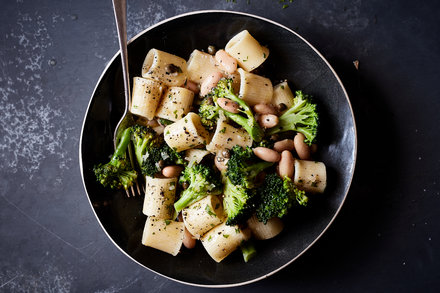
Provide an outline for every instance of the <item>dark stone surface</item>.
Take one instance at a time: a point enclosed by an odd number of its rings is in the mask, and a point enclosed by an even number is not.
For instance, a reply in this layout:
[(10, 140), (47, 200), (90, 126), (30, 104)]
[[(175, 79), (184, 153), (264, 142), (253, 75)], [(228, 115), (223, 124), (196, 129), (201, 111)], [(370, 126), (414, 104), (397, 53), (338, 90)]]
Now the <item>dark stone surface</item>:
[[(340, 76), (351, 98), (358, 128), (359, 148), (357, 166), (351, 190), (341, 213), (325, 235), (300, 259), (274, 276), (254, 284), (229, 290), (238, 292), (267, 290), (313, 292), (435, 292), (440, 290), (440, 167), (440, 125), (440, 27), (438, 23), (440, 4), (436, 1), (341, 1), (318, 1), (296, 0), (285, 10), (278, 1), (237, 0), (236, 4), (223, 1), (176, 1), (129, 1), (128, 31), (130, 36), (163, 19), (185, 12), (203, 9), (228, 9), (252, 13), (272, 19), (296, 30), (316, 47), (329, 61)], [(2, 3), (0, 17), (0, 291), (11, 292), (70, 292), (188, 292), (205, 290), (175, 283), (146, 270), (134, 263), (119, 251), (106, 236), (96, 220), (83, 189), (78, 164), (79, 137), (83, 118), (91, 93), (105, 65), (118, 49), (111, 1), (34, 1), (19, 0)], [(359, 71), (353, 65), (353, 60), (359, 60)]]

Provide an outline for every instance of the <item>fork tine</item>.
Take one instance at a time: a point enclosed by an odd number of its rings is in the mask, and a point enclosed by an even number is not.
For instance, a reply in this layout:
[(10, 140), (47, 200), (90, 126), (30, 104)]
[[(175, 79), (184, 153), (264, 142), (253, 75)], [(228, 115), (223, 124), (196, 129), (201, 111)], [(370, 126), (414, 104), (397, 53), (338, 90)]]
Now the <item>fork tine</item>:
[(130, 194), (129, 189), (124, 190), (126, 191), (127, 198), (128, 197), (130, 197)]
[(136, 180), (136, 184), (135, 182), (136, 186), (136, 188), (138, 193), (136, 194), (141, 195), (142, 194), (140, 190), (139, 184), (140, 186), (139, 181), (140, 180)]

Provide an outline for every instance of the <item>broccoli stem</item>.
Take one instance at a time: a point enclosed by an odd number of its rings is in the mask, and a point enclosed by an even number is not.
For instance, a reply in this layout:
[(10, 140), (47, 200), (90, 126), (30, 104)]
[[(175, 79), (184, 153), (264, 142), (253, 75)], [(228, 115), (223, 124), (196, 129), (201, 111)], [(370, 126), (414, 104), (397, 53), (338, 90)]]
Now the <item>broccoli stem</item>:
[(130, 142), (131, 136), (131, 129), (130, 127), (126, 129), (125, 129), (121, 137), (119, 144), (118, 144), (114, 153), (111, 159), (111, 162), (115, 162), (120, 158), (124, 156), (127, 150), (127, 148)]
[(256, 255), (256, 249), (254, 244), (253, 241), (249, 240), (244, 242), (240, 245), (240, 247), (242, 252), (243, 258), (246, 263)]
[(198, 194), (194, 196), (194, 192), (189, 188), (182, 192), (182, 195), (180, 199), (176, 202), (175, 201), (174, 207), (177, 213), (178, 213), (186, 207), (193, 203), (198, 201), (207, 196), (209, 194), (204, 193), (202, 194)]
[(238, 97), (231, 91), (226, 91), (224, 97), (229, 99), (239, 104), (239, 106), (244, 110), (239, 110), (243, 113), (247, 115), (247, 118), (240, 115), (225, 111), (225, 115), (232, 120), (243, 127), (251, 136), (254, 141), (259, 142), (263, 139), (264, 132), (255, 120), (255, 119), (251, 110), (247, 103)]
[(250, 120), (241, 116), (237, 114), (231, 113), (227, 111), (225, 111), (225, 115), (232, 120), (241, 126), (249, 133), (251, 137), (254, 141), (259, 142), (262, 140), (264, 133), (262, 129), (260, 128), (258, 124), (249, 124)]

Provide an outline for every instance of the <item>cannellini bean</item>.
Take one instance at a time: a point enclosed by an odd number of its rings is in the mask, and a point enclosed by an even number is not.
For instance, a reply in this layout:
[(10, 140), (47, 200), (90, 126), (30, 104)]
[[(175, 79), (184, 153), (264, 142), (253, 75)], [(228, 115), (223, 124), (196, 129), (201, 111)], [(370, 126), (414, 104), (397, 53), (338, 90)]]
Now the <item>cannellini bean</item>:
[(262, 104), (256, 104), (253, 109), (254, 109), (255, 112), (261, 114), (271, 114), (275, 115), (277, 114), (277, 110), (275, 109), (273, 105), (269, 104), (264, 104), (260, 103)]
[(227, 111), (233, 113), (238, 113), (239, 111), (239, 105), (235, 102), (231, 101), (230, 99), (224, 98), (218, 98), (217, 100), (217, 104), (222, 108)]
[(232, 73), (236, 71), (237, 69), (237, 60), (231, 56), (224, 50), (218, 50), (215, 55), (215, 57), (216, 61), (220, 64), (227, 73)]
[(201, 96), (204, 96), (210, 92), (210, 90), (216, 86), (218, 82), (223, 76), (221, 72), (215, 72), (211, 74), (202, 82), (200, 89), (200, 92)]
[(279, 153), (271, 149), (263, 147), (257, 147), (253, 149), (254, 154), (259, 158), (265, 161), (270, 162), (277, 162), (279, 161), (281, 156), (280, 155)]
[(148, 120), (147, 125), (148, 126), (152, 127), (152, 128), (156, 127), (160, 125), (156, 119), (152, 119), (154, 120)]
[(162, 175), (165, 177), (169, 178), (178, 177), (182, 171), (184, 169), (180, 166), (175, 165), (173, 166), (168, 166), (163, 168), (162, 171)]
[(186, 248), (191, 249), (195, 247), (196, 243), (196, 241), (186, 228), (186, 226), (184, 230), (183, 244)]
[(294, 171), (294, 158), (291, 152), (287, 150), (284, 150), (281, 154), (281, 158), (279, 164), (279, 173), (280, 177), (284, 178), (286, 176), (292, 179), (293, 179)]
[(196, 94), (197, 94), (201, 91), (200, 90), (197, 84), (189, 80), (188, 79), (185, 83), (184, 87), (190, 90)]
[(276, 151), (281, 153), (282, 152), (286, 150), (290, 151), (294, 150), (294, 140), (290, 139), (286, 139), (279, 141), (275, 142), (273, 149)]
[(214, 159), (214, 163), (218, 170), (221, 171), (226, 170), (227, 168), (227, 163), (229, 159), (223, 158), (225, 157), (217, 156)]
[(310, 147), (304, 142), (305, 138), (305, 136), (301, 133), (298, 132), (294, 138), (294, 141), (295, 149), (300, 159), (305, 160), (309, 160), (310, 158)]
[(260, 125), (261, 126), (265, 128), (270, 128), (274, 127), (279, 123), (279, 119), (278, 116), (271, 114), (263, 114), (258, 116), (258, 121)]

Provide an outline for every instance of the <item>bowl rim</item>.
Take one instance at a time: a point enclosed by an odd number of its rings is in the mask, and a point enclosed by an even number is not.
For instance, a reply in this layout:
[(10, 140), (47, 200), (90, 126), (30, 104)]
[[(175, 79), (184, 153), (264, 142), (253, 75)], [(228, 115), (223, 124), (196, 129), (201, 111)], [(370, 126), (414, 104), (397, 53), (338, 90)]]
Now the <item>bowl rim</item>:
[(130, 39), (127, 43), (128, 45), (147, 32), (165, 23), (172, 21), (176, 19), (194, 15), (212, 13), (220, 13), (240, 15), (257, 19), (277, 26), (293, 34), (309, 46), (325, 63), (331, 71), (342, 89), (350, 110), (353, 123), (354, 142), (353, 159), (351, 166), (349, 182), (348, 187), (339, 206), (334, 215), (326, 226), (322, 231), (306, 248), (293, 258), (283, 265), (272, 271), (262, 276), (249, 280), (237, 283), (227, 284), (201, 284), (184, 281), (174, 278), (158, 272), (146, 266), (135, 259), (120, 247), (110, 236), (97, 215), (89, 196), (85, 183), (82, 159), (82, 142), (85, 125), (92, 101), (98, 87), (103, 77), (109, 68), (120, 55), (119, 49), (112, 58), (108, 61), (97, 82), (90, 98), (84, 117), (81, 129), (79, 144), (79, 162), (82, 181), (85, 192), (91, 208), (102, 229), (114, 245), (124, 254), (133, 261), (139, 265), (158, 275), (185, 285), (208, 288), (228, 288), (246, 285), (262, 280), (274, 274), (283, 269), (295, 261), (313, 246), (322, 236), (332, 224), (342, 208), (344, 204), (351, 186), (354, 174), (357, 156), (358, 140), (357, 135), (357, 131), (354, 114), (352, 106), (346, 90), (341, 80), (334, 69), (322, 54), (309, 42), (295, 31), (277, 22), (264, 17), (253, 14), (243, 12), (224, 10), (199, 10), (185, 13), (174, 16), (161, 21), (143, 30)]

